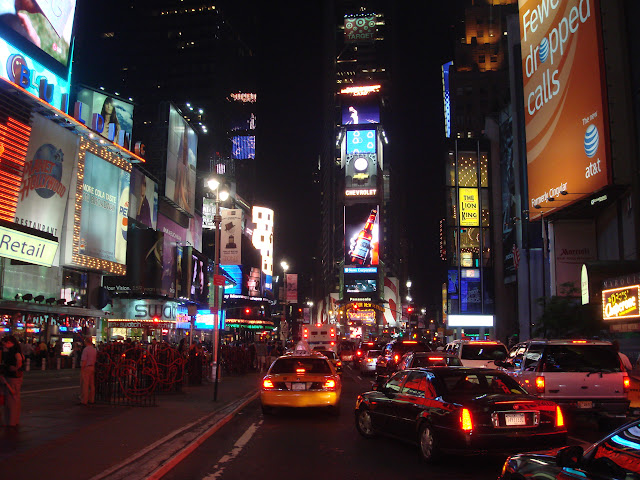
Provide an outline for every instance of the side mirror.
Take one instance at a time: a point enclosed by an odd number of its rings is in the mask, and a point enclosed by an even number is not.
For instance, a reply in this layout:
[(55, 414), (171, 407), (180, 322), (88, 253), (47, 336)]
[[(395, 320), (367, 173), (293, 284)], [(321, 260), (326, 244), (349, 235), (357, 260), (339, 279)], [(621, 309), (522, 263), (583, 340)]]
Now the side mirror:
[(556, 463), (558, 467), (564, 468), (566, 467), (573, 468), (578, 466), (583, 458), (584, 451), (583, 447), (576, 445), (561, 448), (558, 452), (556, 456)]

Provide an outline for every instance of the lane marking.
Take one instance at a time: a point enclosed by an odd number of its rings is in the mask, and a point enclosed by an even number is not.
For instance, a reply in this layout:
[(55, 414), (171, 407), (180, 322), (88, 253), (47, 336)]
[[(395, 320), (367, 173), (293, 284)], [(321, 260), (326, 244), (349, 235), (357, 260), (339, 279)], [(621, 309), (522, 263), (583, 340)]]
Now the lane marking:
[(80, 389), (80, 387), (78, 386), (70, 386), (68, 387), (62, 387), (47, 389), (36, 390), (24, 391), (21, 392), (21, 396), (24, 396), (32, 394), (39, 393), (55, 391), (74, 389)]
[(236, 458), (242, 451), (262, 424), (264, 420), (260, 420), (257, 424), (255, 423), (250, 426), (236, 442), (232, 450), (227, 454), (221, 457), (217, 463), (213, 468), (214, 472), (206, 476), (201, 480), (214, 480), (220, 478), (224, 472), (226, 465), (222, 465), (230, 462)]

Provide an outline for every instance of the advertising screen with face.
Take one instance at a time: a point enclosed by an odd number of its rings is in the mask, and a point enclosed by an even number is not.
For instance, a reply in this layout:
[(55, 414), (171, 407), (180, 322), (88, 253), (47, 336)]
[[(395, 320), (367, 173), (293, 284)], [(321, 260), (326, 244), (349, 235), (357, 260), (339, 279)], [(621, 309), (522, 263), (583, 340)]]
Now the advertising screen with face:
[[(607, 125), (607, 103), (604, 92), (603, 50), (600, 38), (600, 6), (598, 0), (519, 0), (519, 8), (527, 149), (529, 201), (530, 218), (534, 219), (555, 209), (566, 206), (608, 185), (610, 176)], [(550, 197), (559, 198), (563, 191), (575, 194), (562, 197), (562, 202), (549, 202)], [(545, 209), (536, 209), (537, 205)]]
[(346, 142), (347, 140), (346, 151), (347, 154), (367, 153), (376, 153), (376, 134), (375, 130), (348, 130), (346, 134)]
[(81, 116), (85, 123), (93, 128), (92, 123), (93, 115), (98, 114), (102, 119), (98, 126), (98, 133), (104, 137), (128, 148), (131, 149), (131, 138), (133, 123), (133, 117), (134, 107), (131, 103), (124, 101), (118, 97), (106, 95), (92, 90), (83, 88), (78, 91), (77, 96), (77, 101), (83, 104)]
[(34, 113), (31, 133), (17, 206), (15, 219), (16, 223), (40, 230), (60, 238), (65, 209), (68, 197), (72, 173), (77, 160), (78, 152), (78, 136), (41, 116)]
[(195, 132), (184, 119), (172, 104), (169, 110), (169, 120), (165, 195), (190, 214), (194, 213), (197, 152), (198, 139)]
[(359, 204), (345, 207), (345, 217), (344, 221), (345, 231), (345, 266), (352, 266), (365, 267), (374, 266), (379, 264), (379, 221), (378, 206), (374, 204)]
[(126, 264), (127, 230), (127, 222), (129, 198), (130, 174), (102, 158), (86, 150), (84, 166), (84, 179), (80, 225), (79, 254), (121, 264)]
[(157, 231), (164, 233), (163, 254), (163, 261), (162, 286), (163, 294), (168, 295), (172, 297), (176, 295), (176, 282), (178, 249), (182, 255), (182, 246), (186, 241), (187, 233), (186, 229), (163, 215), (159, 213), (158, 218)]
[(76, 0), (0, 0), (0, 23), (2, 30), (10, 31), (14, 36), (18, 35), (32, 45), (38, 48), (64, 66), (68, 66), (76, 4)]
[(155, 229), (157, 224), (158, 200), (158, 188), (157, 183), (153, 181), (136, 168), (131, 173), (130, 201), (129, 216), (139, 222), (151, 228)]

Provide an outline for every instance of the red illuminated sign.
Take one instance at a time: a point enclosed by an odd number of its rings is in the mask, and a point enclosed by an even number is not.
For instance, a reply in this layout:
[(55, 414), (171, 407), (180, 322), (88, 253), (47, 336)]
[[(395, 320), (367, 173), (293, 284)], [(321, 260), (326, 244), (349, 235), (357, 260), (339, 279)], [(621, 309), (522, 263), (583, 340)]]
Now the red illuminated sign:
[(6, 122), (0, 124), (0, 219), (6, 220), (12, 222), (15, 220), (15, 216), (19, 193), (22, 181), (27, 150), (31, 131), (30, 127), (9, 117)]

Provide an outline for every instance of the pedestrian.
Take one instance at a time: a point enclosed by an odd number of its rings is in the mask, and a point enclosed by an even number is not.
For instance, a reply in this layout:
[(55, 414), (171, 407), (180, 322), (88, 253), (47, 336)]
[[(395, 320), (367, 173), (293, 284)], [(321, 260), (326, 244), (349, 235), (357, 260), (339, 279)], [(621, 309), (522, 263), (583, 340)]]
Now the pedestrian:
[(267, 356), (267, 346), (261, 339), (256, 345), (256, 349), (257, 361), (258, 371), (261, 372), (266, 368)]
[(5, 400), (3, 420), (4, 425), (14, 429), (18, 427), (20, 418), (21, 404), (20, 394), (23, 378), (23, 373), (24, 357), (21, 352), (20, 345), (17, 340), (13, 335), (7, 335), (2, 340), (2, 366), (0, 379), (0, 383), (4, 394)]
[(95, 365), (97, 357), (97, 351), (93, 345), (91, 337), (85, 337), (84, 341), (85, 347), (82, 352), (81, 361), (81, 404), (86, 405), (95, 403)]
[(621, 352), (620, 349), (619, 341), (617, 340), (613, 340), (612, 344), (614, 348), (618, 354), (624, 367), (626, 371), (632, 371), (633, 369), (632, 365), (627, 355)]

